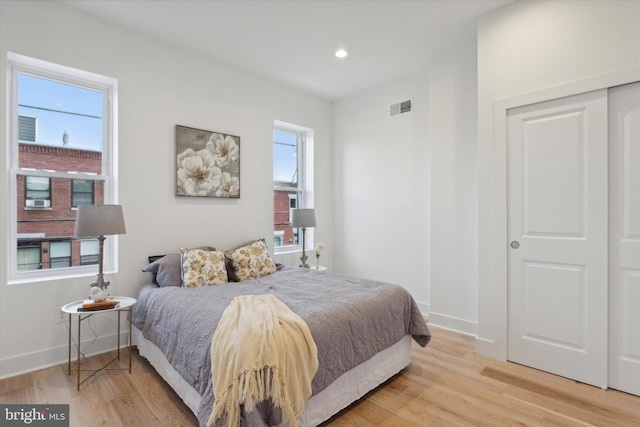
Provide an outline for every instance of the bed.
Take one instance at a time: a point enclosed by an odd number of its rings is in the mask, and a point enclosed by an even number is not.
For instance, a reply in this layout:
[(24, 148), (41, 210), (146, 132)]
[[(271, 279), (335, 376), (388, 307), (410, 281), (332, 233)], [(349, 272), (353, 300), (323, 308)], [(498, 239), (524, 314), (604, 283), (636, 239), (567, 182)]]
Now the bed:
[[(401, 286), (308, 269), (285, 267), (256, 279), (192, 288), (177, 286), (161, 286), (153, 282), (142, 287), (133, 310), (133, 341), (142, 356), (146, 358), (196, 415), (201, 426), (206, 426), (214, 401), (212, 388), (210, 350), (213, 334), (223, 312), (233, 298), (240, 295), (273, 294), (306, 322), (317, 346), (319, 367), (311, 385), (312, 393), (300, 418), (300, 426), (309, 427), (318, 425), (396, 374), (409, 364), (412, 340), (425, 347), (430, 339), (429, 330), (411, 295)], [(278, 412), (268, 407), (268, 402), (249, 413), (242, 412), (244, 423), (249, 426), (278, 425)]]

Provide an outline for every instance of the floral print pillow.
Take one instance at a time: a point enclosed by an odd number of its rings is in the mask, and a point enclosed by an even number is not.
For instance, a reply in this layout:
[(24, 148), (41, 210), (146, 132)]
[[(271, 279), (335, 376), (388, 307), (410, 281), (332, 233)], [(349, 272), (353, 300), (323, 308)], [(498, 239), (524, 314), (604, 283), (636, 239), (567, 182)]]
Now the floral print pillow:
[(256, 278), (268, 275), (276, 271), (277, 269), (275, 264), (271, 258), (265, 243), (262, 239), (245, 246), (225, 252), (225, 254), (231, 261), (233, 266), (233, 270), (238, 281), (242, 281)]
[(225, 264), (225, 256), (223, 252), (215, 251), (206, 251), (198, 249), (185, 248), (181, 248), (181, 265), (182, 287), (195, 287), (219, 285), (228, 281), (227, 272)]

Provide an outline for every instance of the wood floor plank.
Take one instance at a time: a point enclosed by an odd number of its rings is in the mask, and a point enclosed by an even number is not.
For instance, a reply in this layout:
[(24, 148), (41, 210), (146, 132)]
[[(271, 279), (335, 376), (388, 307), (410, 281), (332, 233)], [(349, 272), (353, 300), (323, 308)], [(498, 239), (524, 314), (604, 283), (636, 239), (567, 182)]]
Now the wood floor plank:
[[(640, 398), (614, 390), (604, 390), (516, 364), (487, 359), (474, 353), (474, 338), (432, 326), (433, 340), (425, 349), (412, 344), (412, 364), (382, 385), (324, 423), (321, 427), (369, 427), (373, 426), (396, 427), (526, 426), (539, 427), (640, 427)], [(149, 363), (134, 350), (131, 375), (126, 371), (103, 371), (91, 378), (76, 391), (75, 376), (68, 376), (66, 364), (6, 379), (0, 381), (0, 402), (29, 404), (66, 403), (70, 404), (70, 425), (79, 427), (90, 426), (170, 426), (185, 427), (198, 426), (194, 415)], [(114, 353), (90, 357), (89, 362), (99, 365), (113, 357)]]

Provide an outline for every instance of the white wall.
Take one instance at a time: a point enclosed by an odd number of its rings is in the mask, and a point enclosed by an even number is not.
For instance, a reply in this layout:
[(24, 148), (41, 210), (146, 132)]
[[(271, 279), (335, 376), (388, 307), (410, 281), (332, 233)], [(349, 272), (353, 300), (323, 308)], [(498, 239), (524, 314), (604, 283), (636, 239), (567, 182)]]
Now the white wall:
[[(494, 127), (494, 107), (506, 99), (553, 88), (564, 87), (614, 74), (640, 66), (640, 1), (615, 0), (589, 1), (556, 0), (517, 2), (482, 18), (478, 26), (478, 131), (479, 267), (478, 272), (479, 286), (478, 337), (476, 348), (479, 353), (502, 359), (506, 358), (506, 238), (500, 240), (495, 237), (504, 235), (506, 220), (506, 202), (498, 197), (504, 192), (505, 170), (497, 165), (504, 164), (504, 150), (496, 142), (501, 136), (502, 129)], [(589, 84), (583, 84), (583, 88), (589, 89)]]
[[(337, 102), (335, 108), (335, 175), (337, 199), (335, 203), (336, 269), (344, 273), (401, 284), (411, 292), (423, 311), (431, 313), (429, 322), (475, 334), (476, 306), (476, 245), (475, 156), (476, 127), (475, 44), (471, 42), (434, 58), (428, 69), (375, 90)], [(414, 112), (390, 118), (388, 106), (408, 99), (413, 99)]]
[[(14, 2), (1, 1), (0, 6), (0, 75), (7, 76), (6, 55), (8, 51), (117, 78), (119, 83), (119, 202), (123, 205), (128, 233), (120, 237), (119, 272), (110, 276), (112, 293), (135, 297), (139, 287), (150, 278), (141, 271), (148, 255), (177, 251), (181, 245), (213, 245), (224, 250), (251, 238), (272, 236), (273, 201), (272, 190), (272, 132), (274, 119), (314, 128), (316, 168), (314, 189), (318, 226), (315, 230), (316, 239), (327, 244), (322, 263), (331, 267), (332, 251), (332, 108), (330, 103), (234, 69), (209, 59), (106, 23), (53, 2), (45, 1)], [(6, 285), (8, 222), (8, 185), (6, 173), (1, 175), (0, 186), (0, 377), (66, 361), (67, 329), (59, 321), (59, 308), (67, 302), (86, 297), (91, 277), (15, 285)], [(174, 197), (174, 127), (176, 123), (241, 136), (241, 198), (237, 200), (209, 200)], [(112, 341), (99, 340), (88, 352), (97, 352), (113, 346), (115, 329), (112, 323), (105, 324), (100, 316), (92, 321), (97, 332)], [(6, 105), (0, 105), (1, 134), (6, 135)], [(1, 150), (0, 163), (7, 164), (7, 150)], [(0, 88), (3, 100), (7, 99), (6, 82)]]
[(429, 204), (431, 211), (431, 303), (430, 322), (471, 334), (476, 334), (477, 308), (477, 151), (476, 117), (477, 113), (476, 56), (475, 40), (434, 58), (428, 70), (430, 109), (428, 130), (430, 150), (431, 178), (431, 196)]
[[(340, 101), (335, 104), (334, 119), (335, 184), (334, 219), (336, 245), (334, 263), (337, 272), (399, 284), (409, 290), (424, 311), (428, 310), (430, 262), (429, 257), (429, 221), (428, 200), (429, 196), (427, 143), (428, 91), (426, 79), (419, 74), (388, 86)], [(413, 99), (414, 112), (390, 117), (389, 105)]]

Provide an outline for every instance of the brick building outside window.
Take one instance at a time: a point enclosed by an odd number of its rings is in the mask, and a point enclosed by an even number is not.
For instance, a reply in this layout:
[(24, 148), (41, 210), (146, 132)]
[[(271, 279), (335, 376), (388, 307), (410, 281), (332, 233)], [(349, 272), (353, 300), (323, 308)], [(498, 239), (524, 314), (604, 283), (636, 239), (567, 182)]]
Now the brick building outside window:
[[(17, 175), (17, 222), (18, 270), (26, 270), (58, 268), (92, 264), (98, 264), (98, 240), (78, 240), (74, 239), (76, 212), (77, 206), (84, 204), (102, 204), (104, 200), (104, 182), (97, 180), (40, 177), (25, 175)], [(100, 174), (102, 162), (102, 152), (69, 148), (61, 146), (51, 146), (28, 143), (19, 143), (19, 167), (23, 170), (55, 169), (55, 171), (92, 173)]]
[(298, 245), (298, 229), (291, 228), (291, 210), (298, 208), (298, 191), (274, 190), (274, 247)]

